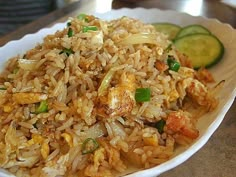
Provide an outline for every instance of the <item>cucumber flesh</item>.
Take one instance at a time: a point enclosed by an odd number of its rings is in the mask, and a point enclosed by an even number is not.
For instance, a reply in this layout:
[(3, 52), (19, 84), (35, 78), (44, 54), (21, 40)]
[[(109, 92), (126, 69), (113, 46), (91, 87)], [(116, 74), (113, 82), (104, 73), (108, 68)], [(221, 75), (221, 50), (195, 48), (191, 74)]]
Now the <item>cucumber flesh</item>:
[(191, 34), (193, 35), (188, 35), (181, 38), (176, 39), (174, 42), (175, 45), (178, 50), (188, 56), (194, 68), (197, 69), (201, 67), (205, 67), (208, 68), (219, 62), (222, 57), (223, 57), (224, 51), (224, 47), (220, 40), (215, 37), (215, 36), (207, 34)]
[(201, 34), (210, 34), (209, 30), (204, 27), (200, 25), (191, 25), (187, 26), (183, 28), (177, 33), (176, 38), (177, 39), (179, 38), (187, 35), (200, 33)]
[(176, 36), (176, 34), (180, 31), (181, 27), (175, 24), (169, 23), (153, 23), (152, 25), (154, 26), (157, 31), (163, 33), (167, 35), (169, 40), (173, 40)]

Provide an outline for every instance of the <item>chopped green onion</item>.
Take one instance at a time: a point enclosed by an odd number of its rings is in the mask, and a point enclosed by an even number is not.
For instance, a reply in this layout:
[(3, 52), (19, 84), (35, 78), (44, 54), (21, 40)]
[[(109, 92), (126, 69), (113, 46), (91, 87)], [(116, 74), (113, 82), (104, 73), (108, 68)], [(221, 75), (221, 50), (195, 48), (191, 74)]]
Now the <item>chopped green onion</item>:
[(99, 29), (95, 26), (83, 26), (82, 31), (84, 33), (90, 31), (96, 31)]
[(15, 68), (13, 71), (13, 74), (16, 74), (19, 70), (19, 68)]
[(106, 74), (103, 79), (98, 89), (98, 96), (104, 96), (108, 87), (109, 87), (109, 85), (114, 75), (115, 72), (112, 67)]
[(83, 14), (81, 14), (76, 17), (80, 20), (84, 20), (85, 22), (89, 22), (88, 21), (87, 15), (82, 13)]
[(155, 128), (157, 128), (157, 129), (159, 133), (163, 133), (164, 131), (164, 127), (166, 123), (166, 121), (162, 119), (160, 120), (157, 122), (156, 121)]
[(37, 129), (38, 129), (37, 124), (37, 122), (33, 124), (33, 127)]
[(66, 48), (62, 50), (59, 54), (65, 53), (68, 57), (70, 54), (74, 54), (74, 51), (72, 49), (68, 49)]
[(169, 44), (165, 50), (163, 51), (167, 53), (172, 49), (172, 44)]
[(98, 143), (95, 139), (91, 138), (88, 138), (83, 142), (82, 147), (82, 153), (83, 155), (86, 154), (94, 152), (98, 147), (99, 149), (99, 145)]
[(68, 22), (67, 25), (67, 27), (71, 26), (71, 22)]
[(135, 94), (135, 98), (136, 102), (145, 102), (150, 101), (151, 93), (150, 88), (137, 88)]
[(177, 72), (178, 72), (178, 71), (180, 67), (180, 63), (175, 60), (174, 58), (169, 56), (167, 60), (167, 64), (168, 64), (170, 70)]
[(36, 114), (43, 113), (47, 112), (48, 110), (48, 102), (46, 100), (42, 100), (44, 101), (41, 101), (39, 106), (36, 108), (35, 112)]
[(74, 32), (71, 27), (70, 29), (69, 27), (67, 35), (69, 36), (67, 37), (72, 37), (74, 33)]
[(0, 89), (1, 90), (6, 90), (8, 89), (3, 87), (1, 88)]

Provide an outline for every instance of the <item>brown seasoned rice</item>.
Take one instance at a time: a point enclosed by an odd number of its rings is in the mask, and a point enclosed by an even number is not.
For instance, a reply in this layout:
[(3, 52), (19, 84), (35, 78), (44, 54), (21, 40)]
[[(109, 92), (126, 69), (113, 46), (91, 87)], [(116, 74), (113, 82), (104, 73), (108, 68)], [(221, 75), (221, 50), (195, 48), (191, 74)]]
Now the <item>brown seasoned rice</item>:
[[(168, 68), (167, 59), (171, 54), (177, 62), (181, 62), (178, 58), (180, 54), (173, 45), (170, 51), (165, 50), (171, 43), (164, 34), (156, 32), (153, 26), (145, 24), (138, 20), (126, 17), (110, 21), (106, 21), (87, 15), (84, 19), (70, 18), (70, 24), (62, 30), (45, 37), (43, 43), (28, 51), (22, 56), (17, 56), (10, 59), (0, 77), (0, 167), (5, 169), (17, 176), (53, 177), (60, 176), (89, 176), (93, 177), (114, 176), (125, 173), (131, 166), (135, 167), (135, 171), (153, 167), (170, 159), (174, 153), (176, 144), (189, 144), (198, 137), (199, 133), (195, 126), (198, 116), (191, 112), (191, 106), (198, 110), (206, 112), (215, 108), (217, 102), (205, 84), (196, 78), (196, 71), (184, 65), (183, 58), (179, 71), (172, 71)], [(150, 101), (139, 102), (135, 96), (137, 88), (146, 88), (151, 90)], [(166, 66), (167, 70), (163, 71), (156, 67), (157, 60)], [(97, 27), (95, 31), (84, 31), (84, 27)], [(160, 122), (164, 123), (163, 130), (159, 127)], [(68, 30), (72, 30), (72, 36), (69, 35)]]

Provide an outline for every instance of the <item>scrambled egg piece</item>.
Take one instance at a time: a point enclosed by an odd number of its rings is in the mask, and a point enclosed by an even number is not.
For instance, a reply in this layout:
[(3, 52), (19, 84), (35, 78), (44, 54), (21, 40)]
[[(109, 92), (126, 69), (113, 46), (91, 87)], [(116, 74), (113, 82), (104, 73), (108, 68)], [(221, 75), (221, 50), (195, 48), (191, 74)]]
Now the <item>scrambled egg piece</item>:
[(98, 114), (103, 117), (117, 116), (121, 116), (130, 113), (133, 108), (135, 104), (135, 97), (134, 99), (135, 91), (135, 77), (133, 74), (123, 73), (120, 80), (119, 84), (115, 87), (109, 89), (107, 96), (103, 96), (99, 97), (99, 101), (97, 111), (98, 109)]
[(178, 133), (183, 135), (192, 139), (196, 139), (199, 135), (199, 131), (196, 129), (191, 120), (191, 118), (182, 111), (173, 111), (168, 115), (166, 123), (167, 129), (173, 131), (174, 133)]
[(12, 106), (8, 104), (3, 106), (3, 111), (7, 113), (11, 112), (13, 110), (13, 106)]
[(70, 147), (73, 147), (73, 139), (71, 135), (67, 133), (62, 133), (61, 136), (63, 137)]
[(48, 157), (50, 150), (48, 143), (44, 142), (41, 147), (40, 151), (43, 158), (46, 159)]
[(50, 150), (50, 148), (47, 142), (42, 136), (37, 134), (33, 134), (31, 139), (26, 143), (26, 146), (30, 146), (36, 144), (40, 144), (41, 146), (41, 147), (40, 151), (43, 158), (46, 159), (48, 157)]
[(44, 139), (41, 135), (36, 134), (32, 134), (32, 138), (27, 142), (27, 145), (30, 146), (37, 143), (39, 144), (43, 144), (41, 143), (45, 140)]
[(148, 137), (143, 137), (143, 140), (145, 145), (156, 146), (158, 145), (158, 139), (157, 134), (154, 134)]
[(170, 93), (169, 94), (169, 101), (171, 102), (177, 100), (179, 98), (179, 94), (175, 88), (173, 91), (172, 89)]
[(21, 104), (31, 104), (39, 102), (47, 99), (48, 97), (48, 95), (47, 94), (39, 93), (35, 93), (32, 92), (28, 93), (14, 93), (13, 95), (13, 99), (16, 103)]

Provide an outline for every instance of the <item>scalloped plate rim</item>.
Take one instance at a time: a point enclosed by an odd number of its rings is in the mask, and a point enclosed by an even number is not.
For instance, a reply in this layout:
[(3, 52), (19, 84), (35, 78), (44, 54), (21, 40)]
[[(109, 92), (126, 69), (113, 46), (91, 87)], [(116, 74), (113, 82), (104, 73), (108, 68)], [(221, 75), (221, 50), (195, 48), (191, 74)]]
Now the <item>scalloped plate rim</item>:
[[(201, 148), (205, 145), (208, 140), (219, 126), (223, 120), (225, 115), (233, 103), (234, 99), (236, 95), (236, 85), (234, 82), (235, 86), (230, 95), (229, 94), (227, 100), (225, 103), (215, 119), (209, 126), (206, 130), (204, 134), (190, 146), (186, 150), (162, 164), (149, 169), (143, 170), (138, 171), (128, 175), (126, 175), (127, 177), (144, 176), (155, 176), (160, 174), (177, 166), (185, 161), (189, 158)], [(142, 11), (158, 11), (161, 13), (169, 13), (177, 15), (185, 16), (191, 18), (198, 19), (201, 21), (206, 21), (220, 25), (225, 27), (223, 28), (229, 28), (226, 30), (231, 30), (234, 37), (236, 36), (236, 30), (230, 25), (226, 23), (222, 23), (222, 22), (215, 18), (209, 18), (201, 16), (193, 16), (189, 14), (183, 12), (179, 12), (172, 10), (163, 10), (155, 8), (146, 9), (144, 8), (132, 8), (134, 9), (126, 8), (122, 8), (120, 9), (116, 9), (109, 12), (103, 13), (93, 13), (94, 15), (99, 16), (103, 16), (107, 14), (114, 13), (122, 13)], [(34, 33), (24, 35), (24, 36), (17, 40), (10, 41), (1, 47), (0, 48), (0, 52), (6, 48), (11, 47), (15, 45), (36, 35), (41, 35), (46, 32), (50, 31), (54, 29), (61, 29), (66, 26), (66, 22), (61, 23), (57, 23), (49, 27), (44, 28)], [(3, 174), (0, 170), (0, 174)], [(111, 18), (114, 19), (114, 17)]]
[[(205, 20), (209, 20), (214, 21), (221, 24), (226, 26), (234, 30), (234, 29), (230, 24), (222, 22), (215, 18), (209, 18), (202, 16), (193, 16), (185, 12), (179, 12), (174, 10), (166, 9), (151, 8), (147, 9), (147, 8), (138, 7), (136, 8), (129, 8), (113, 9), (109, 12), (101, 13), (94, 13), (92, 14), (99, 15), (109, 13), (112, 11), (125, 11), (142, 10), (156, 10), (160, 11), (164, 13), (172, 13), (181, 14), (197, 18), (201, 18)], [(5, 44), (2, 46), (0, 46), (0, 48), (4, 47), (12, 43), (14, 43), (18, 41), (22, 40), (28, 36), (34, 35), (38, 33), (40, 33), (44, 31), (49, 29), (49, 30), (56, 27), (60, 25), (61, 26), (66, 24), (66, 22), (61, 22), (59, 23), (53, 24), (52, 26), (46, 27), (39, 30), (33, 33), (30, 33), (25, 35), (18, 39), (9, 41)]]

